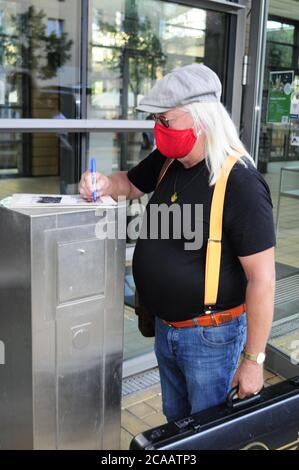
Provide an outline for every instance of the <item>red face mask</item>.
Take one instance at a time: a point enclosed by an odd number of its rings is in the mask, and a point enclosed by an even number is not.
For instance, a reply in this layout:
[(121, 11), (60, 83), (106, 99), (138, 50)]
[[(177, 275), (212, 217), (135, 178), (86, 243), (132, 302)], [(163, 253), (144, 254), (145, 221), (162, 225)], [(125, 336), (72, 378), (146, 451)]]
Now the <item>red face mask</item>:
[(190, 153), (197, 139), (192, 128), (181, 130), (171, 128), (167, 128), (160, 124), (156, 124), (154, 128), (154, 134), (158, 150), (165, 156), (169, 158), (182, 158)]

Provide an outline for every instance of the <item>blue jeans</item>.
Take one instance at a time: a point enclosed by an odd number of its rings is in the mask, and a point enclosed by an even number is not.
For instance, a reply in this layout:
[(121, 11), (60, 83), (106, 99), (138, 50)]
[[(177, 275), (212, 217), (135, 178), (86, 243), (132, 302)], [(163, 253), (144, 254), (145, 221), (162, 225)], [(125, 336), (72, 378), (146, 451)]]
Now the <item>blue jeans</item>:
[(155, 332), (155, 353), (157, 358), (160, 374), (162, 394), (163, 412), (168, 421), (180, 419), (196, 412), (224, 402), (227, 394), (231, 387), (232, 379), (237, 368), (240, 355), (245, 346), (247, 330), (246, 313), (245, 313), (231, 321), (218, 327), (198, 327), (176, 328), (164, 324), (162, 320), (156, 317)]

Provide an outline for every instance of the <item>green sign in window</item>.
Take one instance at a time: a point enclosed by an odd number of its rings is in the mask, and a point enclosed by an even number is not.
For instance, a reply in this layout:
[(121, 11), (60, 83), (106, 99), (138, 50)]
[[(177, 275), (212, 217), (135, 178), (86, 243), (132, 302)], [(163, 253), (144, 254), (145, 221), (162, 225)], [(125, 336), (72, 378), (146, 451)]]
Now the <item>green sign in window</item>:
[(273, 72), (270, 72), (269, 89), (268, 99), (267, 122), (270, 123), (288, 123), (290, 114), (292, 85), (293, 81), (294, 73), (293, 71), (277, 71)]

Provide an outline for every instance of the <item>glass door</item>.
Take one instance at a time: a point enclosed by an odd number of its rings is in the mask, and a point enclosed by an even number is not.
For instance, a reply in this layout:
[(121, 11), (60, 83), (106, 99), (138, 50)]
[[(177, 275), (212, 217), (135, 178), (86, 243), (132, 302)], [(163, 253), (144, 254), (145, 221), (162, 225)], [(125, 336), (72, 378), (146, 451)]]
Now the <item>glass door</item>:
[[(218, 73), (223, 85), (222, 99), (238, 127), (240, 122), (242, 79), (242, 59), (244, 51), (247, 0), (230, 2), (223, 0), (65, 0), (61, 1), (39, 0), (0, 0), (0, 119), (34, 118), (40, 121), (20, 132), (11, 132), (10, 122), (0, 137), (0, 199), (17, 192), (56, 193), (71, 193), (76, 191), (81, 172), (88, 168), (91, 155), (97, 158), (97, 169), (107, 174), (119, 169), (126, 170), (148, 155), (153, 145), (153, 131), (137, 132), (136, 120), (143, 120), (147, 116), (135, 111), (135, 106), (151, 87), (155, 81), (175, 67), (195, 62), (207, 64)], [(134, 359), (142, 356), (141, 362), (144, 367), (144, 353), (153, 354), (153, 342), (143, 338), (137, 330), (137, 320), (132, 308), (134, 289), (130, 270), (134, 244), (128, 242), (127, 257), (125, 328), (125, 359)], [(91, 128), (99, 126), (99, 132), (90, 132), (88, 126), (86, 132), (75, 133), (74, 117), (81, 127), (94, 118)], [(45, 119), (64, 119), (68, 132), (56, 132), (57, 124), (44, 123)], [(120, 120), (128, 132), (123, 132), (121, 125), (109, 130), (109, 121)]]
[[(256, 148), (255, 156), (258, 168), (269, 185), (271, 191), (276, 221), (277, 246), (276, 251), (276, 266), (277, 280), (275, 306), (275, 316), (267, 353), (267, 367), (286, 377), (296, 376), (299, 370), (299, 248), (299, 87), (299, 18), (298, 1), (288, 0), (287, 7), (283, 9), (279, 0), (270, 0), (268, 15), (265, 28), (265, 59), (262, 72), (263, 78), (261, 82), (261, 118), (258, 127), (259, 137)], [(250, 123), (246, 121), (245, 125), (250, 127)]]
[[(89, 48), (88, 87), (91, 91), (88, 101), (87, 114), (88, 118), (104, 119), (140, 119), (151, 118), (146, 115), (135, 111), (136, 105), (158, 79), (176, 67), (198, 62), (208, 65), (218, 74), (223, 84), (222, 101), (235, 116), (237, 122), (241, 99), (241, 89), (240, 68), (242, 64), (244, 34), (240, 32), (244, 26), (245, 9), (238, 5), (221, 2), (184, 2), (148, 0), (91, 0), (89, 4)], [(126, 170), (135, 165), (150, 153), (154, 143), (151, 131), (142, 133), (113, 133), (90, 134), (88, 156), (96, 156), (99, 169), (107, 173), (117, 169)], [(137, 328), (137, 319), (133, 309), (135, 288), (131, 271), (131, 262), (134, 244), (128, 244), (127, 248), (125, 298), (125, 359), (133, 359), (153, 351), (153, 341), (142, 337)]]

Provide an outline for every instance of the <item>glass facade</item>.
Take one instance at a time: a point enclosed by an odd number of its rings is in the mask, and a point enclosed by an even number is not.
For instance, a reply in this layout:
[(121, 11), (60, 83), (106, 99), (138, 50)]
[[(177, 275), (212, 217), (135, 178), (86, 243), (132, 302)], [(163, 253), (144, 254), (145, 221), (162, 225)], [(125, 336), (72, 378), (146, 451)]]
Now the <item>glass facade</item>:
[[(154, 82), (173, 68), (195, 62), (202, 62), (211, 67), (217, 72), (223, 84), (223, 103), (227, 100), (227, 74), (231, 19), (229, 13), (157, 0), (16, 0), (6, 1), (0, 0), (0, 118), (71, 119), (129, 120), (146, 119), (146, 114), (135, 112), (135, 107)], [(0, 133), (0, 197), (4, 198), (15, 192), (77, 193), (81, 171), (88, 166), (90, 157), (96, 157), (97, 169), (107, 174), (120, 169), (126, 171), (151, 152), (154, 144), (152, 132), (53, 133), (18, 133), (14, 131), (12, 122), (12, 132)], [(131, 271), (132, 244), (128, 244), (125, 293), (125, 358), (131, 358), (143, 352), (152, 350), (152, 341), (142, 338), (137, 331), (136, 317), (132, 310), (134, 287)]]

